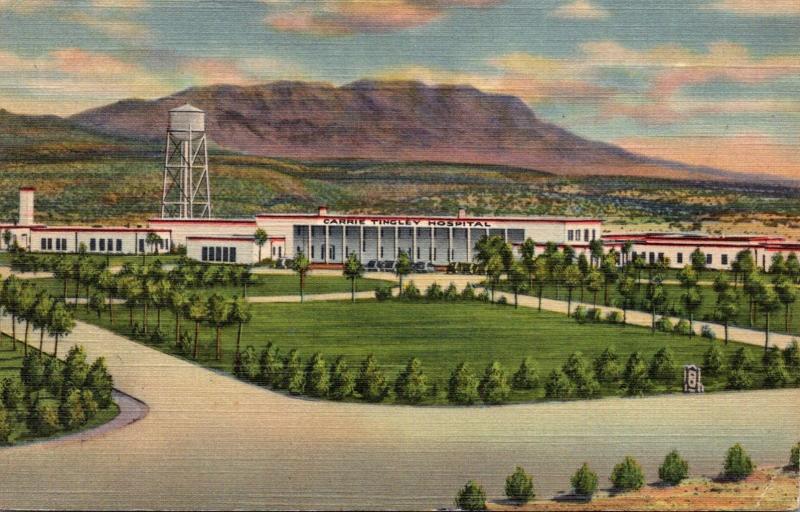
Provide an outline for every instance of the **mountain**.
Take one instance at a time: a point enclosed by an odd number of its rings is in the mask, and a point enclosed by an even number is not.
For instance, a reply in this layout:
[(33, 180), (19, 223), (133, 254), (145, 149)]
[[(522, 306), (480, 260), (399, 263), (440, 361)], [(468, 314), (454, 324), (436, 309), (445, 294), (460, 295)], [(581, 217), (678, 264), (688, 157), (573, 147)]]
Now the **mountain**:
[(104, 134), (156, 141), (164, 138), (168, 110), (189, 102), (207, 112), (207, 134), (221, 148), (255, 155), (281, 157), (305, 160), (361, 159), (395, 161), (427, 161), (509, 165), (565, 175), (625, 175), (695, 179), (717, 179), (731, 176), (722, 171), (656, 160), (633, 154), (613, 145), (587, 140), (539, 119), (523, 101), (513, 96), (488, 94), (468, 86), (429, 86), (419, 82), (390, 82), (360, 81), (339, 87), (326, 84), (284, 81), (252, 86), (222, 85), (188, 89), (153, 101), (126, 100), (71, 116), (70, 121), (84, 128)]

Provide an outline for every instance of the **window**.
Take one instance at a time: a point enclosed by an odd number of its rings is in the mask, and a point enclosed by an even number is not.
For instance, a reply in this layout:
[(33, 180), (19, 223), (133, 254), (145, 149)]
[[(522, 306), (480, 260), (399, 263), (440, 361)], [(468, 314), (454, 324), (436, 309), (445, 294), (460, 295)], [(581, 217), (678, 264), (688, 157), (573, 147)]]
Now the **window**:
[(208, 247), (204, 246), (201, 249), (201, 260), (203, 261), (207, 261), (208, 259)]
[(41, 250), (46, 250), (47, 245), (46, 244), (46, 239), (42, 238), (41, 241)]
[(681, 264), (682, 262), (683, 264), (683, 253), (679, 252), (678, 252), (676, 256), (677, 256), (677, 263)]
[(228, 247), (223, 247), (222, 250), (222, 261), (224, 262), (228, 262), (229, 260), (229, 251)]
[(122, 239), (116, 239), (116, 251), (118, 252), (122, 252)]
[(282, 247), (279, 246), (278, 249), (278, 257), (282, 257)]
[(312, 259), (315, 258), (315, 246), (312, 245), (311, 248), (311, 257)]
[(236, 263), (237, 258), (236, 255), (236, 247), (230, 247), (229, 252), (229, 254), (230, 262), (235, 263)]
[(584, 240), (587, 241), (589, 240), (589, 231), (588, 229), (584, 229)]
[(713, 255), (709, 253), (710, 254), (706, 254), (706, 264), (712, 264), (713, 260)]
[(574, 234), (573, 230), (568, 230), (567, 235), (568, 235), (567, 237), (568, 241), (573, 241), (574, 239)]
[(63, 239), (57, 238), (56, 241), (56, 250), (60, 251), (62, 249), (61, 240)]
[(273, 246), (271, 249), (272, 256), (275, 256), (276, 254), (276, 248)]
[(650, 252), (649, 255), (649, 263), (652, 264), (655, 262), (655, 254), (654, 252)]
[(61, 249), (62, 251), (66, 251), (67, 249), (67, 240), (66, 238), (62, 238), (61, 241)]
[(663, 262), (664, 260), (664, 254), (665, 253), (662, 252), (658, 253), (658, 260), (659, 262)]
[(336, 256), (336, 249), (335, 245), (331, 245), (330, 248), (330, 259), (335, 260)]
[(109, 251), (109, 252), (113, 250), (113, 239), (109, 239), (111, 238), (107, 239), (107, 251)]
[(216, 260), (215, 255), (215, 248), (213, 247), (209, 247), (208, 261), (214, 261)]
[(592, 229), (592, 240), (595, 240), (596, 238), (596, 230), (594, 229)]
[[(522, 229), (508, 229), (508, 241), (515, 244), (518, 243), (520, 244), (524, 242), (525, 235), (525, 231)], [(578, 232), (576, 230), (576, 235)]]
[(145, 251), (144, 246), (145, 244), (145, 240), (143, 239), (139, 239), (138, 243), (139, 247), (138, 250), (139, 252), (143, 252)]
[(417, 247), (416, 250), (416, 259), (420, 259), (420, 247)]
[(437, 248), (434, 247), (433, 250), (433, 260), (436, 260), (437, 256)]
[(90, 251), (96, 251), (96, 239), (92, 238), (90, 240)]
[(215, 261), (222, 261), (222, 252), (221, 247), (216, 247), (215, 250)]
[(383, 258), (384, 256), (384, 248), (382, 245), (380, 248), (380, 256), (378, 257)]
[(575, 230), (575, 239), (576, 241), (580, 241), (581, 239), (581, 231), (582, 230), (579, 229)]
[[(101, 252), (106, 250), (106, 240), (104, 239), (99, 239), (99, 249)], [(94, 250), (94, 247), (92, 247), (92, 250)]]
[(721, 261), (722, 265), (727, 265), (728, 263), (728, 256), (727, 254), (723, 254), (722, 256), (721, 254)]

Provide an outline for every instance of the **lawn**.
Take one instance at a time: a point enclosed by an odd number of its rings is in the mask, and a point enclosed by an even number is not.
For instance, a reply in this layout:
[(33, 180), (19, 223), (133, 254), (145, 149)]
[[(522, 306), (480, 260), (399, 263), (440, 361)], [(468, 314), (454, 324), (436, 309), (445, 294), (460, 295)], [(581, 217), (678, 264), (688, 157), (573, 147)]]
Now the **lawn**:
[[(119, 408), (114, 402), (109, 408), (99, 409), (96, 415), (80, 428), (72, 430), (60, 430), (50, 436), (42, 437), (31, 431), (25, 426), (24, 417), (11, 418), (14, 423), (14, 428), (10, 439), (15, 443), (56, 437), (82, 430), (86, 430), (104, 424), (116, 417), (119, 413)], [(7, 378), (19, 379), (23, 358), (23, 346), (18, 342), (16, 350), (11, 347), (11, 337), (4, 334), (0, 338), (0, 381)], [(40, 395), (43, 401), (48, 401), (57, 405), (58, 403), (47, 391), (43, 390)], [(28, 350), (36, 350), (30, 346)]]
[[(650, 332), (645, 328), (604, 324), (582, 325), (560, 314), (467, 301), (440, 303), (365, 300), (352, 304), (346, 301), (330, 302), (252, 304), (253, 320), (243, 328), (242, 348), (252, 344), (259, 352), (269, 342), (276, 344), (284, 354), (291, 349), (297, 349), (304, 361), (316, 351), (321, 351), (329, 363), (338, 355), (345, 355), (352, 366), (356, 366), (369, 354), (374, 354), (391, 383), (412, 356), (420, 359), (431, 384), (436, 384), (439, 394), (426, 403), (445, 403), (445, 389), (450, 372), (459, 362), (466, 361), (478, 375), (493, 360), (500, 361), (510, 378), (525, 356), (533, 357), (542, 380), (554, 368), (560, 367), (573, 351), (580, 351), (591, 360), (609, 346), (615, 347), (623, 365), (629, 354), (638, 350), (647, 359), (665, 345), (672, 350), (679, 368), (688, 363), (701, 364), (709, 342), (699, 337), (691, 338)], [(235, 348), (235, 326), (223, 330), (223, 361), (214, 361), (213, 329), (203, 325), (200, 337), (200, 364), (231, 373)], [(128, 336), (127, 310), (118, 305), (113, 328), (109, 326), (107, 314), (101, 320), (79, 308), (79, 317)], [(543, 399), (544, 393), (542, 386), (532, 391), (514, 391), (510, 400), (516, 402)], [(707, 392), (724, 388), (724, 381), (704, 378)], [(174, 333), (173, 315), (163, 314), (162, 331)], [(675, 382), (669, 389), (657, 385), (657, 392), (678, 392), (679, 376), (677, 371)], [(169, 340), (155, 347), (169, 353), (175, 353), (170, 333)], [(754, 360), (761, 361), (761, 348), (747, 345)], [(727, 356), (741, 345), (733, 343), (722, 348)], [(621, 394), (614, 385), (603, 390), (604, 395)], [(192, 326), (184, 321), (181, 328), (192, 331)], [(135, 319), (141, 322), (141, 312), (137, 310)], [(150, 314), (150, 324), (155, 323), (155, 314)]]

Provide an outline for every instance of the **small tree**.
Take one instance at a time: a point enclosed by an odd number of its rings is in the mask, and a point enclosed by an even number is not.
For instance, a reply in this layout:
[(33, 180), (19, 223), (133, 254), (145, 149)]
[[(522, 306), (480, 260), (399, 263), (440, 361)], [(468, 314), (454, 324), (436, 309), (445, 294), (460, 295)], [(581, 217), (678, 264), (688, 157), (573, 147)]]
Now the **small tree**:
[(671, 485), (676, 485), (688, 477), (688, 464), (679, 454), (676, 450), (672, 450), (665, 458), (663, 463), (659, 468), (659, 478), (661, 481)]
[(370, 354), (362, 363), (359, 374), (356, 380), (356, 390), (361, 396), (365, 400), (372, 402), (379, 402), (383, 400), (388, 393), (388, 386), (384, 374), (378, 366), (377, 361), (374, 355)]
[(639, 352), (635, 352), (630, 355), (625, 367), (623, 375), (623, 389), (628, 396), (641, 396), (650, 391), (651, 387), (651, 383), (648, 377), (648, 368), (646, 363)]
[(67, 388), (75, 388), (80, 389), (84, 387), (89, 371), (85, 349), (81, 346), (76, 345), (69, 350), (64, 363), (63, 373), (64, 379), (64, 386)]
[(489, 404), (499, 404), (504, 403), (507, 399), (510, 391), (504, 370), (499, 362), (493, 361), (486, 369), (478, 387), (478, 391), (483, 401)]
[(304, 373), (299, 355), (297, 349), (292, 349), (285, 357), (283, 361), (282, 382), (281, 387), (286, 390), (295, 395), (299, 395), (303, 393), (304, 389)]
[(583, 280), (583, 276), (580, 271), (577, 265), (572, 264), (565, 267), (563, 274), (563, 281), (564, 285), (567, 290), (568, 303), (567, 304), (567, 316), (571, 316), (571, 308), (573, 292), (575, 288), (581, 286)]
[(104, 358), (100, 357), (95, 360), (89, 368), (85, 382), (85, 388), (91, 391), (100, 408), (104, 409), (110, 406), (112, 402), (113, 378), (108, 371), (106, 367)]
[(613, 468), (610, 479), (614, 485), (615, 488), (624, 491), (639, 490), (644, 484), (644, 474), (641, 467), (635, 459), (627, 455), (623, 461), (618, 464)]
[(571, 484), (575, 494), (589, 498), (593, 495), (597, 488), (598, 478), (596, 474), (589, 467), (585, 462), (571, 478)]
[(754, 466), (750, 457), (739, 443), (737, 443), (728, 449), (724, 465), (723, 476), (728, 479), (733, 480), (740, 480), (746, 478), (753, 472)]
[(532, 359), (527, 357), (522, 360), (519, 368), (512, 378), (512, 388), (518, 390), (531, 390), (536, 388), (539, 383), (539, 377), (537, 369)]
[(320, 352), (316, 352), (309, 360), (305, 372), (305, 390), (306, 394), (316, 397), (324, 397), (328, 394), (330, 387), (330, 376), (328, 371), (327, 364)]
[(670, 384), (676, 377), (676, 373), (677, 367), (671, 350), (667, 347), (663, 347), (656, 352), (650, 362), (648, 370), (649, 379), (662, 381), (666, 384)]
[(351, 281), (351, 301), (355, 302), (356, 283), (363, 275), (365, 270), (360, 260), (357, 258), (355, 253), (351, 253), (348, 257), (343, 268), (343, 273), (346, 278)]
[(702, 369), (704, 374), (710, 376), (716, 376), (720, 374), (724, 365), (723, 354), (717, 343), (712, 341), (704, 355), (703, 365)]
[(786, 386), (789, 381), (789, 377), (785, 367), (784, 360), (778, 348), (773, 346), (767, 353), (764, 358), (764, 386), (770, 388), (778, 388)]
[(230, 301), (229, 322), (237, 324), (236, 344), (235, 355), (238, 359), (240, 352), (240, 344), (243, 325), (249, 323), (252, 318), (252, 314), (250, 310), (250, 304), (245, 299), (234, 296)]
[(633, 277), (628, 276), (621, 278), (617, 285), (617, 289), (620, 296), (619, 302), (619, 306), (623, 311), (623, 324), (627, 324), (627, 311), (634, 306), (637, 287), (637, 282)]
[(735, 291), (731, 289), (727, 289), (719, 293), (717, 300), (717, 307), (714, 315), (716, 320), (722, 322), (724, 326), (724, 340), (726, 345), (728, 344), (729, 338), (728, 334), (730, 321), (735, 319), (739, 312), (739, 302)]
[(478, 397), (478, 381), (466, 363), (461, 363), (452, 372), (448, 382), (448, 400), (453, 403), (464, 405), (469, 405), (475, 402)]
[(60, 427), (59, 414), (54, 404), (47, 402), (37, 400), (31, 404), (30, 411), (27, 420), (28, 429), (36, 433), (41, 436), (48, 436), (58, 431)]
[(413, 269), (412, 263), (408, 255), (405, 251), (400, 251), (397, 258), (394, 271), (397, 276), (399, 280), (399, 287), (401, 292), (403, 289), (403, 280), (404, 276), (410, 274)]
[(800, 470), (800, 441), (791, 448), (790, 454), (789, 465), (790, 469), (792, 469), (796, 471)]
[(262, 256), (262, 250), (263, 246), (267, 243), (268, 239), (268, 235), (266, 231), (261, 228), (257, 228), (254, 234), (254, 240), (258, 248), (258, 261), (260, 264), (263, 259)]
[(488, 280), (490, 284), (491, 296), (491, 302), (495, 302), (495, 289), (499, 282), (504, 269), (502, 258), (499, 254), (494, 254), (489, 259), (486, 265), (486, 272)]
[(508, 283), (514, 295), (514, 304), (515, 310), (518, 306), (518, 295), (527, 288), (528, 277), (528, 273), (524, 265), (520, 261), (515, 261), (511, 266), (508, 272)]
[(395, 393), (399, 399), (412, 403), (418, 403), (427, 395), (428, 389), (427, 379), (422, 370), (422, 363), (416, 358), (411, 358), (402, 372), (398, 375), (395, 385)]
[(75, 322), (71, 313), (63, 302), (56, 302), (52, 308), (49, 317), (48, 332), (55, 337), (53, 356), (56, 359), (58, 352), (58, 343), (60, 338), (70, 334), (75, 325)]
[(221, 295), (217, 294), (213, 294), (208, 298), (206, 306), (208, 323), (214, 326), (215, 334), (216, 360), (220, 361), (222, 358), (221, 335), (222, 328), (231, 322), (231, 303)]
[(685, 293), (680, 296), (685, 310), (689, 318), (689, 322), (690, 336), (694, 336), (694, 332), (693, 325), (694, 315), (701, 306), (702, 304), (702, 297), (698, 291), (694, 288), (689, 288)]
[(506, 478), (505, 487), (506, 496), (510, 499), (520, 502), (526, 503), (535, 497), (533, 482), (533, 478), (521, 467), (517, 466), (514, 472)]
[(610, 383), (618, 380), (620, 375), (621, 370), (618, 356), (613, 348), (614, 347), (607, 347), (594, 361), (593, 365), (596, 378), (601, 382)]
[(774, 288), (779, 300), (784, 307), (784, 330), (788, 333), (790, 330), (790, 318), (791, 306), (797, 301), (798, 295), (797, 288), (788, 277), (781, 276), (774, 282)]
[(699, 277), (702, 276), (702, 272), (706, 269), (706, 255), (697, 247), (691, 254), (690, 258), (691, 264), (692, 269), (697, 273)]
[(71, 389), (62, 400), (59, 409), (59, 417), (61, 425), (66, 429), (75, 429), (86, 423), (86, 417), (81, 398), (81, 392), (77, 389)]
[(11, 421), (6, 410), (0, 407), (0, 445), (7, 445), (11, 444), (11, 436), (13, 429)]
[(278, 348), (273, 347), (272, 343), (268, 343), (259, 356), (259, 381), (264, 385), (277, 388), (281, 388), (282, 383), (283, 368), (282, 361)]
[(297, 274), (299, 278), (300, 292), (300, 298), (301, 304), (304, 300), (304, 290), (306, 277), (311, 267), (311, 263), (302, 251), (299, 251), (292, 263), (292, 268)]
[(553, 369), (549, 375), (545, 383), (545, 397), (552, 400), (565, 400), (571, 398), (574, 391), (573, 385), (569, 378), (564, 373), (557, 369)]
[(44, 367), (38, 354), (31, 351), (23, 358), (22, 366), (20, 370), (20, 378), (26, 393), (29, 395), (41, 389), (44, 385)]
[(455, 500), (455, 504), (459, 509), (467, 511), (477, 511), (486, 510), (486, 496), (482, 487), (471, 479), (458, 493)]
[(352, 396), (355, 391), (355, 378), (352, 372), (349, 368), (344, 357), (340, 355), (333, 364), (330, 370), (330, 397), (336, 400), (343, 400)]
[(199, 336), (199, 330), (200, 324), (207, 318), (207, 308), (206, 303), (201, 296), (194, 294), (189, 298), (187, 310), (187, 317), (194, 322), (193, 358), (193, 359), (198, 360), (199, 346), (198, 342)]

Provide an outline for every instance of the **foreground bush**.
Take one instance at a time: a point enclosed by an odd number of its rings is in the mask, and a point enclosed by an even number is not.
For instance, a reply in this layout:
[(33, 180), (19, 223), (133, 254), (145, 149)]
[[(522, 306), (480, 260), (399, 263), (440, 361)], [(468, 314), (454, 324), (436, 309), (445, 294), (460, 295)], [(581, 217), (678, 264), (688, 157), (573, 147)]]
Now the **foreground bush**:
[(728, 449), (726, 456), (724, 467), (723, 476), (728, 479), (735, 480), (741, 480), (753, 473), (754, 466), (750, 457), (739, 443), (737, 443)]
[(597, 488), (598, 477), (588, 466), (585, 462), (571, 478), (571, 484), (575, 494), (591, 498)]
[(625, 459), (614, 467), (610, 478), (615, 488), (624, 491), (639, 490), (644, 484), (644, 475), (641, 467), (635, 459), (627, 455)]
[(800, 470), (800, 441), (791, 448), (789, 465), (791, 469)]
[(460, 509), (468, 511), (478, 511), (486, 509), (486, 496), (482, 487), (471, 479), (458, 493), (455, 500), (456, 506)]
[(466, 363), (461, 363), (452, 371), (448, 384), (448, 400), (453, 403), (463, 405), (469, 405), (474, 403), (478, 398), (478, 382), (474, 374)]
[(676, 450), (672, 450), (665, 458), (663, 463), (659, 468), (659, 479), (663, 482), (673, 485), (677, 485), (683, 480), (688, 477), (688, 463), (682, 458), (680, 456)]
[(524, 502), (530, 501), (535, 495), (532, 476), (526, 473), (523, 468), (518, 466), (513, 474), (509, 475), (506, 479), (505, 488), (506, 495), (509, 499)]

